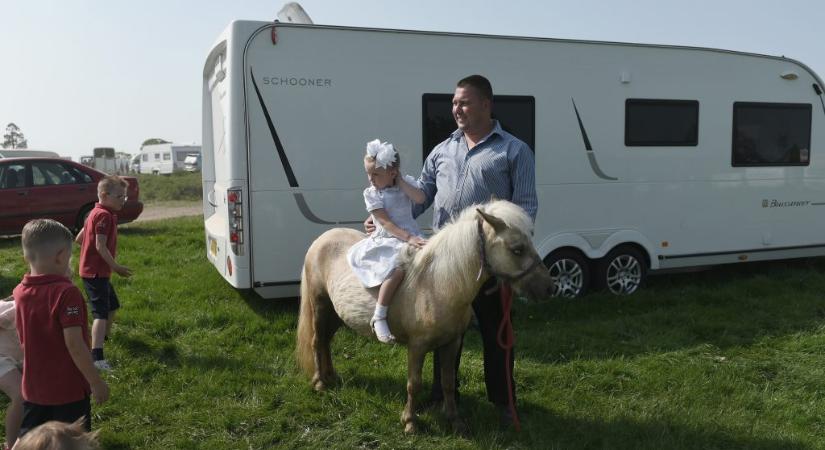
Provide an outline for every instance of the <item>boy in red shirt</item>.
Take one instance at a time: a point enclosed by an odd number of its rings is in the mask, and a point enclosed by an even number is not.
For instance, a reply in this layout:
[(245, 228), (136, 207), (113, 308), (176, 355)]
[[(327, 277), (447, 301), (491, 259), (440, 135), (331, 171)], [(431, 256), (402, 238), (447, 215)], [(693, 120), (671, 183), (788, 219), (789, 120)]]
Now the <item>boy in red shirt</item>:
[(65, 226), (51, 219), (37, 219), (25, 224), (22, 233), (22, 247), (25, 260), (29, 263), (30, 271), (13, 291), (16, 309), (16, 326), (23, 352), (23, 372), (22, 381), (23, 415), (20, 436), (39, 425), (54, 420), (70, 423), (83, 418), (87, 431), (91, 429), (90, 393), (98, 404), (105, 402), (109, 395), (109, 389), (94, 366), (89, 352), (88, 339), (87, 310), (81, 293), (68, 278), (72, 243), (72, 234)]
[(124, 277), (131, 277), (131, 270), (115, 261), (117, 245), (117, 211), (121, 210), (127, 199), (126, 192), (128, 183), (119, 176), (105, 176), (98, 184), (98, 202), (89, 214), (76, 240), (81, 246), (79, 268), (79, 273), (91, 305), (93, 318), (92, 333), (92, 356), (95, 367), (101, 370), (111, 370), (110, 364), (106, 361), (103, 351), (104, 340), (110, 333), (116, 310), (121, 306), (110, 280), (113, 271)]

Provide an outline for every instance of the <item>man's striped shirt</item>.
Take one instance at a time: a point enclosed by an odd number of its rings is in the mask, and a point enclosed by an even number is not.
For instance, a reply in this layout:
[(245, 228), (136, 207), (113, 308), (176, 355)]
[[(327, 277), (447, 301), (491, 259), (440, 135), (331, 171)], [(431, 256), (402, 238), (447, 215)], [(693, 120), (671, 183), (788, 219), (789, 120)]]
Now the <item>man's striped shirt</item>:
[(415, 209), (416, 216), (433, 204), (433, 229), (438, 230), (468, 206), (489, 201), (492, 197), (509, 200), (523, 208), (535, 222), (538, 204), (535, 187), (535, 165), (533, 153), (527, 144), (502, 129), (498, 121), (494, 121), (494, 127), (490, 134), (478, 142), (470, 151), (463, 132), (459, 128), (446, 140), (438, 145), (426, 159), (419, 181), (426, 195), (427, 201)]

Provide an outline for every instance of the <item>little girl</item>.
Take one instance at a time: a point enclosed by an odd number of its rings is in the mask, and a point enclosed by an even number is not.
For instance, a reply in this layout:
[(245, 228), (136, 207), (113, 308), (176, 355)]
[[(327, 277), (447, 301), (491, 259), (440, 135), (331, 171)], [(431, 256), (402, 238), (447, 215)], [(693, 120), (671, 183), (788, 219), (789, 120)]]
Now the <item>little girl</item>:
[(399, 176), (400, 157), (392, 145), (375, 139), (367, 144), (364, 165), (370, 185), (363, 193), (367, 211), (372, 215), (376, 228), (370, 236), (354, 245), (348, 252), (348, 260), (359, 280), (368, 288), (380, 286), (375, 312), (370, 322), (378, 339), (384, 343), (392, 343), (395, 338), (390, 332), (386, 319), (388, 306), (397, 288), (404, 276), (404, 271), (397, 266), (397, 254), (405, 243), (421, 249), (427, 241), (421, 237), (421, 232), (412, 215), (412, 202), (419, 204), (424, 202), (426, 197), (415, 179), (408, 175)]

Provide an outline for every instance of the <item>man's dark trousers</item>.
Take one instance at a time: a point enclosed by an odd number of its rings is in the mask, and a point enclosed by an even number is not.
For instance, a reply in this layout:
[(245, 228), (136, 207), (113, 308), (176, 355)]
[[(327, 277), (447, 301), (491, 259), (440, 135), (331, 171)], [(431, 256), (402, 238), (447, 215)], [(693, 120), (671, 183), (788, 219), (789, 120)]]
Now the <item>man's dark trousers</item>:
[[(484, 357), (484, 373), (488, 400), (500, 407), (509, 404), (505, 363), (506, 351), (498, 345), (497, 337), (498, 331), (503, 315), (499, 291), (496, 278), (492, 278), (484, 284), (472, 304), (482, 338)], [(434, 372), (431, 399), (437, 402), (443, 400), (443, 396), (438, 349), (434, 353)], [(513, 379), (514, 355), (514, 349), (511, 348), (509, 362), (514, 405), (516, 401), (515, 390), (515, 383)], [(455, 367), (456, 373), (456, 401), (459, 401), (459, 380), (458, 375), (463, 339), (462, 335), (462, 345), (457, 356)], [(492, 289), (492, 293), (486, 293)]]

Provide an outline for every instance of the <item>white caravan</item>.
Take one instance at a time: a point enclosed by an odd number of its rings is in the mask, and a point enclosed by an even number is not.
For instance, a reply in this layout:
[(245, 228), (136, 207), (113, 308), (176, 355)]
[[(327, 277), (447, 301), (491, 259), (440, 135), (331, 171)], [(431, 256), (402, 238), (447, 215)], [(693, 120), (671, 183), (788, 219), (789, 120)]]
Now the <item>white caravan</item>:
[[(534, 148), (539, 206), (534, 243), (556, 279), (559, 295), (578, 296), (593, 283), (623, 295), (635, 291), (649, 270), (825, 255), (825, 105), (822, 98), (822, 80), (806, 65), (788, 58), (703, 48), (374, 29), (244, 21), (235, 21), (221, 34), (207, 58), (203, 75), (203, 190), (207, 257), (233, 287), (254, 289), (266, 298), (297, 295), (303, 258), (310, 243), (325, 230), (342, 226), (360, 229), (366, 215), (361, 193), (368, 183), (361, 163), (366, 141), (377, 138), (393, 142), (400, 151), (403, 172), (418, 175), (427, 153), (456, 127), (451, 116), (451, 97), (458, 79), (477, 72), (490, 78), (495, 92), (494, 113), (504, 127)], [(418, 219), (423, 227), (430, 227), (430, 214)]]
[(201, 146), (194, 145), (183, 145), (170, 143), (143, 145), (140, 151), (139, 172), (143, 174), (169, 174), (176, 172), (183, 171), (185, 167), (185, 160), (189, 154), (200, 154), (201, 150)]

